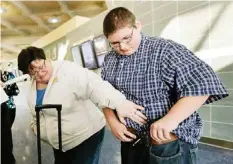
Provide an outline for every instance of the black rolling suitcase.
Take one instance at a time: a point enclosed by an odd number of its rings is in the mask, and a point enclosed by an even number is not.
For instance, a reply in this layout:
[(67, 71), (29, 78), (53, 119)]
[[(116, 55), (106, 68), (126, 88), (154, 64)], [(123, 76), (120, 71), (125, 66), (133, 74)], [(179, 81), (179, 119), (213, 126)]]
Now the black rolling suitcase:
[(35, 106), (36, 115), (37, 131), (37, 140), (38, 156), (38, 164), (41, 164), (41, 143), (40, 138), (41, 140), (40, 135), (40, 117), (39, 112), (43, 109), (47, 109), (56, 108), (58, 115), (58, 136), (59, 146), (59, 150), (62, 151), (62, 142), (61, 125), (61, 115), (62, 105), (58, 104), (46, 104), (42, 105), (39, 105)]

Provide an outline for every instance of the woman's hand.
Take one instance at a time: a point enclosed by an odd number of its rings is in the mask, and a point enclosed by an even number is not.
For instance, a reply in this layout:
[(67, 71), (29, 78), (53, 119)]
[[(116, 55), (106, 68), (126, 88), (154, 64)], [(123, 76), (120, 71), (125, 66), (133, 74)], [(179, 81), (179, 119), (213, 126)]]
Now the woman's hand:
[(126, 100), (116, 109), (118, 117), (121, 123), (122, 122), (123, 124), (127, 124), (126, 123), (124, 119), (126, 117), (130, 118), (131, 120), (136, 122), (141, 125), (145, 124), (147, 119), (147, 117), (140, 111), (138, 110), (144, 110), (144, 108), (143, 107), (136, 104), (128, 100)]

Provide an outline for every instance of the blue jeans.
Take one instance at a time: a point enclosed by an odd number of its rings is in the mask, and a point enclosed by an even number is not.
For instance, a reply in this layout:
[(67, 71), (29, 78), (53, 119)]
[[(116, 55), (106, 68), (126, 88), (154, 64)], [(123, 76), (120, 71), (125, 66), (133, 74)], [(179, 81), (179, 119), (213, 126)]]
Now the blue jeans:
[(83, 142), (79, 145), (72, 149), (65, 152), (60, 152), (60, 151), (56, 149), (52, 149), (54, 150), (55, 164), (98, 164), (99, 160), (100, 152), (101, 149), (104, 136), (104, 132), (105, 128), (103, 128), (92, 136)]
[(180, 140), (176, 140), (166, 144), (158, 145), (153, 145), (147, 146), (143, 143), (138, 144), (132, 147), (132, 143), (124, 143), (122, 142), (121, 146), (121, 150), (122, 164), (197, 164), (197, 155), (198, 147), (199, 146), (186, 143)]

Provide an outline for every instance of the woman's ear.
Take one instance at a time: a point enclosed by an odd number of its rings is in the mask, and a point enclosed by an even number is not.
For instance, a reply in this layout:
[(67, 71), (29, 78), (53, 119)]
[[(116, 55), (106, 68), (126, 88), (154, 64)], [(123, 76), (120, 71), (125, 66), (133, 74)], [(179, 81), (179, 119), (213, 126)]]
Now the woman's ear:
[(140, 21), (136, 20), (136, 21), (135, 25), (137, 30), (138, 30), (140, 33), (142, 29), (142, 25)]

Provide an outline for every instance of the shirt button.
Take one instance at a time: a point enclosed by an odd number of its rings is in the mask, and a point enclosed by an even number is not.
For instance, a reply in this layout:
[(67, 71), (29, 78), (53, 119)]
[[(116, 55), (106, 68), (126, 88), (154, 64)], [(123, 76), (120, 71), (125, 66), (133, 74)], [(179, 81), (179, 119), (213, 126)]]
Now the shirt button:
[(124, 93), (123, 89), (121, 92), (122, 93)]

